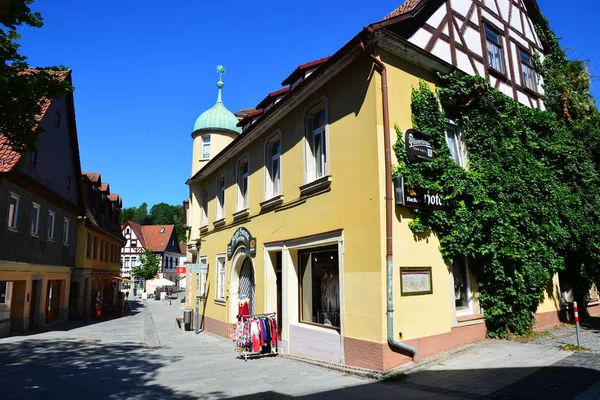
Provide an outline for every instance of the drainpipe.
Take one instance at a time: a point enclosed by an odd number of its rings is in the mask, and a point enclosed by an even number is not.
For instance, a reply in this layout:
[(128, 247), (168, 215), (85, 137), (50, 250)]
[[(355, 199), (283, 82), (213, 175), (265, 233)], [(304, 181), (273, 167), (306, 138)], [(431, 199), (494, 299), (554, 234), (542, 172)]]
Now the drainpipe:
[(386, 252), (387, 274), (387, 340), (389, 345), (401, 351), (411, 353), (413, 358), (418, 355), (418, 350), (395, 339), (394, 328), (393, 319), (394, 315), (393, 304), (393, 229), (392, 225), (393, 219), (392, 174), (391, 147), (389, 133), (390, 126), (389, 119), (388, 91), (386, 66), (375, 56), (367, 51), (362, 40), (360, 46), (361, 50), (367, 54), (378, 67), (381, 72), (382, 96), (384, 137), (385, 159), (385, 177), (386, 223)]

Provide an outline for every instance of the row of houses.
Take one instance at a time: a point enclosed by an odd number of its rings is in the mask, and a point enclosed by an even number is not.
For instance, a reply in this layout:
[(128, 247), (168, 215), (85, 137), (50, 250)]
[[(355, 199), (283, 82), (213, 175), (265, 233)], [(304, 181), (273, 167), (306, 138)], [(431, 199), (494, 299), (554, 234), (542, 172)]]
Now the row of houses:
[[(495, 88), (526, 106), (543, 109), (543, 88), (531, 59), (544, 54), (544, 46), (533, 26), (544, 19), (535, 0), (408, 0), (380, 21), (368, 25), (334, 54), (299, 66), (253, 109), (245, 110), (240, 120), (222, 104), (223, 81), (219, 81), (217, 103), (198, 118), (193, 129), (193, 155), (187, 218), (191, 227), (187, 250), (191, 264), (206, 264), (209, 270), (199, 279), (188, 279), (186, 307), (194, 310), (196, 297), (202, 298), (203, 329), (233, 338), (242, 300), (247, 301), (250, 314), (276, 314), (280, 352), (369, 369), (386, 370), (416, 358), (486, 337), (486, 327), (477, 297), (478, 287), (465, 258), (447, 264), (442, 258), (436, 236), (419, 241), (408, 228), (413, 216), (403, 190), (394, 195), (392, 172), (395, 161), (389, 147), (397, 140), (394, 123), (404, 132), (411, 127), (411, 90), (424, 81), (434, 90), (440, 73), (455, 71), (485, 77)], [(569, 297), (568, 287), (555, 276), (536, 314), (539, 326), (557, 322), (563, 304)], [(447, 142), (456, 161), (465, 166), (468, 154), (460, 128), (448, 120)]]
[[(100, 173), (86, 173), (81, 171), (73, 96), (69, 94), (58, 99), (42, 101), (42, 112), (38, 119), (43, 130), (38, 139), (35, 150), (22, 154), (15, 152), (4, 137), (0, 136), (0, 247), (0, 336), (16, 331), (21, 331), (70, 318), (89, 318), (96, 303), (109, 308), (116, 304), (118, 291), (129, 277), (120, 277), (124, 246), (130, 244), (121, 226), (122, 198), (116, 193), (111, 193), (110, 185), (103, 181)], [(67, 71), (57, 75), (59, 79), (71, 81), (71, 72)], [(160, 246), (155, 248), (151, 242), (148, 248), (155, 249), (157, 254), (162, 254)], [(166, 225), (170, 238), (175, 227)]]

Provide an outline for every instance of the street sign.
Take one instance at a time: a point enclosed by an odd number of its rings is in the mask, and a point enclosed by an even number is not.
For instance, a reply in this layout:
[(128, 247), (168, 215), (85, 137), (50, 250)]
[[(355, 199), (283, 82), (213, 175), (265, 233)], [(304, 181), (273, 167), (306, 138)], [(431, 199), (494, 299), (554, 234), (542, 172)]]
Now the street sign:
[(186, 267), (176, 267), (176, 273), (179, 274), (185, 274), (186, 272)]
[(191, 264), (190, 263), (189, 268), (190, 273), (198, 273), (198, 274), (202, 273), (206, 274), (208, 271), (208, 264)]

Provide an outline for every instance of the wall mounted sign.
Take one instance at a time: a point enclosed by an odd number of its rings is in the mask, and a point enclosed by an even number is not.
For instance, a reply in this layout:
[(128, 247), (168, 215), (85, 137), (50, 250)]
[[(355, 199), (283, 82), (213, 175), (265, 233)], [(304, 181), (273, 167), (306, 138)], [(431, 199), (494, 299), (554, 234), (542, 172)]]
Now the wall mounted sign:
[(229, 245), (228, 244), (227, 251), (228, 257), (231, 258), (236, 249), (239, 245), (244, 244), (249, 251), (251, 256), (255, 256), (256, 252), (256, 238), (252, 237), (249, 231), (243, 227), (239, 227), (233, 235)]
[(405, 133), (405, 143), (407, 154), (407, 158), (411, 161), (434, 161), (434, 156), (433, 152), (434, 148), (431, 142), (431, 134), (414, 129), (408, 129)]
[(432, 267), (400, 267), (401, 283), (401, 295), (404, 296), (431, 294), (433, 293), (432, 282)]
[(401, 205), (406, 207), (430, 209), (446, 209), (446, 202), (442, 200), (441, 196), (436, 192), (425, 190), (418, 188), (412, 188), (405, 185), (403, 176), (397, 176), (394, 181), (395, 185), (395, 201), (397, 205)]
[(208, 264), (203, 263), (201, 264), (189, 264), (189, 269), (190, 273), (194, 273), (198, 274), (203, 273), (207, 273), (208, 271)]
[(186, 267), (176, 267), (176, 273), (179, 274), (185, 274), (186, 272)]

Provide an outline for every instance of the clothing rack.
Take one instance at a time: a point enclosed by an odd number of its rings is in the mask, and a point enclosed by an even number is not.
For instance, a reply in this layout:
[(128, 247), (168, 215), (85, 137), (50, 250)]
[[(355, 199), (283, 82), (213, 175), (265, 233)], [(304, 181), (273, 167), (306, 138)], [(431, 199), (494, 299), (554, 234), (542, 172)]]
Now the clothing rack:
[[(274, 331), (277, 336), (277, 331), (276, 312), (271, 313), (257, 314), (250, 314), (240, 315), (241, 320), (238, 322), (238, 326), (236, 329), (236, 337), (234, 341), (238, 342), (238, 347), (236, 350), (240, 353), (238, 358), (242, 358), (246, 361), (250, 358), (258, 358), (268, 356), (276, 356), (278, 353), (278, 346), (279, 338), (276, 338), (274, 346), (272, 336), (270, 343), (266, 343), (260, 347), (259, 351), (252, 351), (251, 341), (245, 336), (248, 332), (247, 325), (241, 328), (239, 324), (244, 324), (246, 320), (267, 319), (273, 320), (275, 328)], [(247, 342), (245, 346), (239, 347), (239, 339), (237, 336), (241, 329), (244, 334), (244, 337)], [(270, 325), (267, 329), (271, 329)]]

